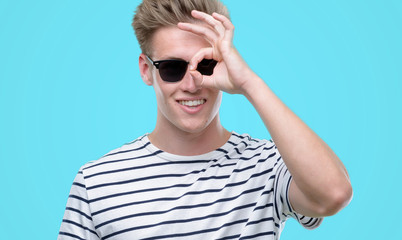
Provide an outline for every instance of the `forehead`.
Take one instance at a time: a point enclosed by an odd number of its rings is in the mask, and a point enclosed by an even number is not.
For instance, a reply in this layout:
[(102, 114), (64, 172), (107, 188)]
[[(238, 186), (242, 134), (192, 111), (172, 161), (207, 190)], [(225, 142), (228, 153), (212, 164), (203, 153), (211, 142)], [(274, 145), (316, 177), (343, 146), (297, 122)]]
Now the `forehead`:
[(169, 27), (164, 27), (157, 30), (153, 36), (152, 41), (152, 57), (158, 60), (165, 59), (178, 58), (183, 59), (189, 61), (192, 57), (197, 52), (202, 48), (211, 47), (211, 44), (202, 37), (198, 35), (194, 34), (190, 32), (184, 31), (174, 26)]

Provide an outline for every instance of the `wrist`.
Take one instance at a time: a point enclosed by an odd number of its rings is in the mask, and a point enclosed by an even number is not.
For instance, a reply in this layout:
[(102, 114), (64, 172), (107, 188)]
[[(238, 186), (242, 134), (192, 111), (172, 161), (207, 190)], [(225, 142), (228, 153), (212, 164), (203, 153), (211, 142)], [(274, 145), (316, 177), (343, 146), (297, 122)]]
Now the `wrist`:
[(266, 84), (256, 73), (252, 72), (244, 83), (241, 88), (243, 90), (241, 91), (244, 96), (250, 100), (251, 97), (268, 86)]

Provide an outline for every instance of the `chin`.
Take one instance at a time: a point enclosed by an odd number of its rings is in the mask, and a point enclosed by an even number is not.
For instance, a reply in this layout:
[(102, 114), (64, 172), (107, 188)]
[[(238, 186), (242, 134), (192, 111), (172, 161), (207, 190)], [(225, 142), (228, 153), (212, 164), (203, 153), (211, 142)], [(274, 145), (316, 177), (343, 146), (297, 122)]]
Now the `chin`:
[(192, 122), (183, 123), (179, 128), (183, 131), (189, 133), (199, 133), (203, 131), (209, 126), (210, 122), (210, 120), (208, 123), (202, 122), (198, 122), (190, 121)]
[(182, 127), (181, 130), (187, 133), (194, 134), (199, 133), (206, 129), (206, 126), (201, 126), (203, 127)]

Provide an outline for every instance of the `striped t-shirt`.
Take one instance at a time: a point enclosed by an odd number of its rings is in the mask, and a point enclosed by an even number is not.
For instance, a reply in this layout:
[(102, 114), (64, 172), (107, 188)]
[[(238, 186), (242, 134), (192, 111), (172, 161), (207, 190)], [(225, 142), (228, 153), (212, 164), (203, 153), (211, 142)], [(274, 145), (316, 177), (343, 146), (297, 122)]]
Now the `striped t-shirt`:
[(288, 191), (291, 180), (291, 176), (276, 147), (272, 141), (253, 139), (246, 134), (240, 135), (233, 132), (227, 143), (220, 148), (209, 153), (195, 156), (178, 156), (163, 151), (152, 145), (146, 135), (107, 154), (100, 159), (86, 164), (79, 171), (72, 185), (58, 239), (102, 239), (106, 240), (155, 239), (278, 239), (287, 218), (293, 217), (305, 227), (311, 229), (317, 227), (323, 219), (302, 216), (294, 212), (289, 202)]

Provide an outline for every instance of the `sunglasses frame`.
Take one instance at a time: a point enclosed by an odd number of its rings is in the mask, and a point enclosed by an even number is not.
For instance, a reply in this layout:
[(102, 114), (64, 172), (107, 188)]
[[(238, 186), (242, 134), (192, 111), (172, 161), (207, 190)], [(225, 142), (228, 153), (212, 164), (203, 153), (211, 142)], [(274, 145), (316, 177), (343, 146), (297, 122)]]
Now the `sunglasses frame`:
[[(187, 68), (189, 63), (189, 62), (186, 61), (181, 59), (173, 59), (161, 60), (155, 61), (151, 59), (148, 55), (145, 55), (150, 62), (159, 70), (160, 64), (166, 62), (182, 62), (187, 64)], [(207, 59), (212, 61), (211, 63), (214, 65), (210, 74), (203, 74), (201, 71), (201, 74), (211, 76), (213, 72), (213, 70), (215, 67), (217, 63), (217, 61), (212, 59)], [(173, 82), (178, 82), (182, 80), (182, 78), (176, 81), (167, 81), (161, 77), (163, 81), (168, 82), (175, 83)], [(199, 64), (197, 67), (197, 70), (199, 70)], [(204, 60), (206, 60), (205, 58)], [(187, 69), (186, 70), (187, 72)]]
[(163, 60), (153, 61), (150, 57), (146, 55), (147, 58), (158, 70), (159, 68), (160, 63), (166, 62), (177, 61), (184, 62), (188, 64), (190, 63), (184, 60), (178, 59), (171, 59)]

